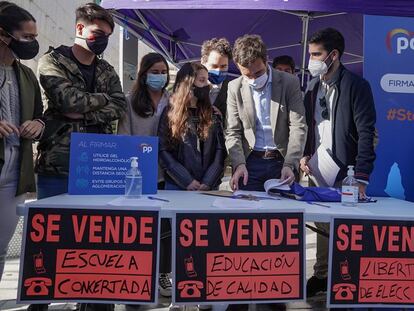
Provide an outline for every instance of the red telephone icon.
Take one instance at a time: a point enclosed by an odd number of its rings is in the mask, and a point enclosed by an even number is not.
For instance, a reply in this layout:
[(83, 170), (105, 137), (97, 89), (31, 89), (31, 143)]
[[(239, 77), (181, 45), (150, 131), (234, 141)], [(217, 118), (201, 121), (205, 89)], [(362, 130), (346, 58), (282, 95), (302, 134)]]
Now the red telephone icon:
[(34, 278), (29, 278), (24, 281), (24, 287), (28, 287), (26, 293), (27, 296), (44, 296), (48, 295), (49, 291), (48, 292), (48, 287), (52, 285), (52, 283), (51, 279), (42, 277), (32, 277)]
[(178, 288), (180, 291), (180, 297), (185, 298), (197, 298), (201, 297), (201, 293), (200, 291), (204, 286), (202, 282), (189, 280), (190, 281), (182, 281), (178, 283)]
[(338, 283), (333, 286), (333, 292), (336, 292), (335, 296), (335, 300), (353, 300), (353, 292), (355, 292), (357, 288), (356, 287), (354, 284), (348, 283)]

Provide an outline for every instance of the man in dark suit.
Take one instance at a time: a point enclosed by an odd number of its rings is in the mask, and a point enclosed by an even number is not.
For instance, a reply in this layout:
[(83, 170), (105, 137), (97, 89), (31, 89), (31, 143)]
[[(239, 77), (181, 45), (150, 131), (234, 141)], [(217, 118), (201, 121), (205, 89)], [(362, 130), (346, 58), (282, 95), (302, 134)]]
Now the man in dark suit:
[[(345, 46), (344, 39), (341, 33), (334, 29), (328, 28), (319, 31), (312, 36), (309, 41), (309, 49), (310, 59), (308, 69), (314, 78), (309, 82), (305, 97), (306, 118), (308, 126), (308, 135), (304, 155), (300, 163), (301, 170), (308, 174), (312, 175), (312, 171), (318, 168), (309, 166), (309, 161), (318, 148), (325, 148), (340, 168), (335, 184), (330, 186), (340, 187), (342, 180), (346, 177), (347, 165), (355, 165), (355, 177), (359, 183), (359, 196), (364, 198), (367, 184), (374, 165), (375, 156), (374, 147), (376, 113), (372, 93), (369, 83), (361, 77), (352, 73), (343, 66), (340, 59), (344, 52)], [(326, 291), (327, 287), (328, 257), (328, 239), (318, 234), (317, 243), (316, 263), (314, 267), (314, 276), (307, 281), (307, 296), (310, 297), (321, 291)], [(321, 231), (329, 232), (329, 223), (315, 223)]]
[(211, 86), (210, 93), (210, 98), (211, 102), (217, 109), (223, 120), (225, 120), (226, 110), (227, 94), (228, 80), (227, 78), (229, 63), (232, 58), (231, 46), (227, 39), (223, 38), (214, 38), (203, 42), (201, 50), (201, 63), (208, 69), (209, 75), (209, 81)]

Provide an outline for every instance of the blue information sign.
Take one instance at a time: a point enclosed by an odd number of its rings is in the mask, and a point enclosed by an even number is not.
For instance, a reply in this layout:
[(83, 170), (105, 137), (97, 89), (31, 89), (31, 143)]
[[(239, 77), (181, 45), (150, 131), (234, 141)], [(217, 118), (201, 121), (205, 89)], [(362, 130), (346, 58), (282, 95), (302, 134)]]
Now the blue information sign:
[(124, 194), (125, 184), (125, 175), (130, 166), (130, 157), (138, 157), (139, 168), (143, 177), (143, 194), (153, 194), (157, 192), (158, 163), (158, 137), (125, 136), (121, 135), (87, 134), (73, 133), (71, 137), (70, 158), (69, 187), (69, 194), (79, 195), (114, 194)]

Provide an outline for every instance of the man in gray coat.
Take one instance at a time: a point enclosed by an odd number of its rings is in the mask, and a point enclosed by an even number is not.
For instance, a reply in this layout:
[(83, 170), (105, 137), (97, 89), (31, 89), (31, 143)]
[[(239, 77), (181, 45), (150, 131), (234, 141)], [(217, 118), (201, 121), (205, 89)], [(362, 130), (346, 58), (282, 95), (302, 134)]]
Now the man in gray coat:
[(303, 101), (298, 79), (292, 75), (275, 70), (267, 64), (267, 49), (259, 35), (246, 35), (237, 39), (233, 51), (233, 56), (242, 76), (230, 82), (228, 87), (226, 145), (231, 161), (233, 173), (230, 183), (233, 190), (241, 189), (255, 191), (264, 191), (264, 181), (274, 178), (280, 178), (290, 183), (296, 178), (294, 172), (298, 170), (299, 163), (304, 149), (307, 131)]

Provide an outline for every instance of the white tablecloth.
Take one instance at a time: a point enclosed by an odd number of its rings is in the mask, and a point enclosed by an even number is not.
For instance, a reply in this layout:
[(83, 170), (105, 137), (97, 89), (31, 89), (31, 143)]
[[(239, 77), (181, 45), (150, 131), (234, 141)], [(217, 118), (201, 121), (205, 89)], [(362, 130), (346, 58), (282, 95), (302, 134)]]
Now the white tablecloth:
[[(322, 203), (330, 207), (307, 204), (309, 203), (283, 198), (280, 200), (266, 200), (260, 201), (260, 206), (251, 208), (243, 207), (243, 211), (249, 210), (253, 211), (268, 210), (286, 210), (300, 208), (305, 210), (305, 221), (312, 221), (329, 222), (332, 216), (347, 216), (351, 217), (366, 216), (391, 217), (414, 218), (414, 203), (406, 201), (390, 198), (378, 198), (377, 203), (366, 203), (360, 204), (356, 207), (350, 207), (342, 206), (341, 203)], [(169, 200), (169, 202), (162, 204), (161, 211), (161, 217), (167, 218), (171, 218), (175, 212), (180, 212), (200, 210), (211, 211), (218, 209), (228, 211), (237, 211), (236, 207), (222, 208), (214, 207), (213, 203), (216, 197), (188, 191), (160, 191), (153, 196)], [(65, 194), (27, 203), (18, 207), (18, 215), (24, 215), (26, 206), (41, 207), (66, 208), (120, 208), (107, 204), (120, 196), (108, 195), (72, 195)], [(122, 208), (131, 209), (138, 208), (133, 206), (124, 206)]]

